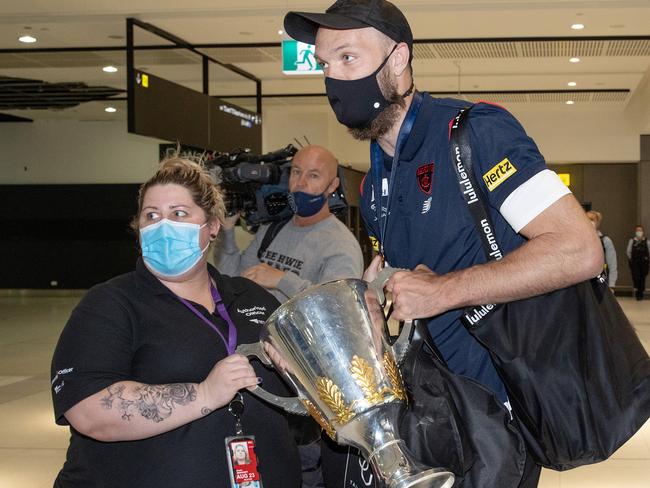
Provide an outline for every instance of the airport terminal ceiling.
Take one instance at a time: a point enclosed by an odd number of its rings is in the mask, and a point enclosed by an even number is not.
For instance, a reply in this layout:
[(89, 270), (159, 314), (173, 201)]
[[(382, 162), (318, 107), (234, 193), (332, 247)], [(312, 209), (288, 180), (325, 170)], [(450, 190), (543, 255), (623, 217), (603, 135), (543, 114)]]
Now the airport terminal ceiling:
[[(396, 2), (410, 20), (416, 41), (414, 68), (418, 88), (442, 96), (456, 96), (472, 101), (483, 99), (502, 104), (517, 114), (523, 111), (562, 117), (565, 111), (590, 117), (623, 119), (635, 134), (650, 133), (650, 23), (650, 0), (552, 1), (404, 0)], [(126, 18), (133, 17), (181, 37), (209, 56), (247, 71), (262, 81), (263, 110), (289, 108), (326, 110), (322, 76), (286, 76), (281, 71), (282, 18), (288, 10), (323, 11), (331, 1), (257, 0), (253, 1), (215, 0), (169, 1), (121, 0), (88, 2), (80, 0), (27, 0), (1, 3), (0, 12), (0, 112), (5, 118), (93, 120), (126, 120)], [(199, 91), (203, 88), (201, 58), (144, 31), (136, 31), (135, 46), (159, 47), (135, 51), (135, 67)], [(255, 84), (213, 63), (209, 68), (209, 94), (255, 111)], [(38, 40), (28, 45), (17, 40), (27, 34)], [(113, 73), (102, 70), (108, 65), (117, 69)], [(575, 24), (583, 24), (583, 29), (572, 29)], [(105, 112), (106, 107), (114, 107), (116, 112)]]

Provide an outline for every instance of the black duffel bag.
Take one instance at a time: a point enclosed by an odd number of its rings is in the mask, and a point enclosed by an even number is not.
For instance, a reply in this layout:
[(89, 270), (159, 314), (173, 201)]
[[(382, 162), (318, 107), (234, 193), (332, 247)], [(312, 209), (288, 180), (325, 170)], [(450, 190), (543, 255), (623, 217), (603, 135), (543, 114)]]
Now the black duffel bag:
[[(575, 285), (538, 296), (499, 305), (491, 304), (465, 309), (462, 319), (469, 332), (487, 348), (508, 392), (509, 399), (530, 453), (539, 464), (558, 471), (605, 460), (634, 434), (650, 416), (650, 360), (631, 325), (601, 276)], [(473, 171), (469, 138), (464, 122), (469, 109), (460, 112), (452, 126), (450, 138), (452, 154), (458, 178), (462, 180), (460, 170), (472, 180), (477, 198), (472, 201), (465, 197), (488, 259), (498, 243), (490, 242), (480, 223), (483, 219), (494, 229)]]
[(399, 426), (400, 435), (416, 458), (429, 466), (444, 467), (452, 471), (456, 477), (454, 488), (481, 488), (488, 487), (511, 488), (527, 486), (527, 478), (532, 477), (534, 487), (540, 473), (531, 466), (526, 464), (527, 458), (524, 440), (506, 408), (492, 391), (474, 379), (456, 374), (449, 370), (442, 357), (429, 337), (425, 327), (418, 327), (419, 333), (407, 353), (401, 368), (409, 399), (408, 407), (403, 414)]
[(529, 450), (537, 462), (552, 469), (561, 470), (605, 460), (636, 432), (650, 416), (650, 359), (605, 281), (594, 279), (543, 295), (498, 306), (486, 316), (472, 323), (470, 319), (478, 311), (466, 309), (464, 320), (472, 335), (490, 350), (492, 359), (507, 388), (509, 398)]

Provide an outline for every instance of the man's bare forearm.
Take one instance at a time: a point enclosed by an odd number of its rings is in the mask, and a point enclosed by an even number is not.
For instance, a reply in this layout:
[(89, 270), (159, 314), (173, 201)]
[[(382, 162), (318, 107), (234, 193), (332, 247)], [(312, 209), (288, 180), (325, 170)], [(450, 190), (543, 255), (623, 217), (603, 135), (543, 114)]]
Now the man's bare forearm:
[(567, 195), (551, 206), (524, 228), (521, 233), (529, 240), (499, 261), (491, 262), (442, 275), (437, 275), (423, 265), (410, 272), (398, 272), (387, 282), (387, 290), (393, 293), (394, 318), (403, 320), (436, 316), (446, 311), (471, 305), (508, 302), (537, 295), (573, 284), (595, 276), (602, 270), (603, 252), (597, 234), (578, 203), (571, 195)]
[(589, 264), (598, 261), (598, 253), (603, 254), (600, 249), (581, 251), (562, 248), (552, 235), (538, 237), (526, 243), (521, 247), (497, 262), (492, 262), (451, 273), (442, 277), (445, 282), (443, 288), (443, 302), (447, 303), (446, 308), (450, 309), (486, 303), (503, 303), (538, 295), (595, 277), (602, 268), (601, 263), (594, 266)]

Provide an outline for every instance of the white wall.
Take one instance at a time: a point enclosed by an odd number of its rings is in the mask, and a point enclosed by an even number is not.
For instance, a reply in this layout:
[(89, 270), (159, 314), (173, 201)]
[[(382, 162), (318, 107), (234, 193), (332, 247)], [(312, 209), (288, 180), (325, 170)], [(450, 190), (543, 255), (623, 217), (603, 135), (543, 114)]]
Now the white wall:
[[(639, 138), (641, 131), (636, 120), (632, 120), (622, 108), (615, 110), (604, 108), (572, 110), (572, 106), (561, 106), (551, 109), (540, 109), (539, 104), (533, 108), (518, 104), (505, 107), (519, 119), (529, 135), (534, 138), (548, 162), (557, 163), (603, 162), (635, 162), (639, 160)], [(317, 111), (304, 107), (292, 107), (290, 112), (275, 108), (265, 111), (264, 122), (264, 150), (277, 149), (292, 141), (297, 135), (306, 134), (312, 142), (324, 145), (333, 151), (342, 163), (351, 165), (357, 169), (365, 171), (369, 165), (369, 152), (368, 143), (354, 140), (327, 107), (318, 107)]]
[(528, 133), (535, 141), (548, 162), (556, 163), (603, 162), (637, 162), (640, 157), (640, 132), (630, 122), (623, 111), (608, 111), (600, 110), (571, 112), (572, 106), (564, 106), (557, 110), (545, 112), (527, 110), (523, 107), (512, 105), (509, 109), (520, 121)]
[(157, 165), (159, 140), (128, 134), (125, 120), (116, 122), (59, 120), (54, 119), (24, 123), (0, 123), (0, 184), (137, 183), (147, 180)]
[[(151, 175), (157, 163), (159, 140), (128, 134), (125, 120), (112, 122), (55, 119), (24, 123), (0, 123), (0, 184), (89, 183), (133, 183), (142, 182)], [(507, 106), (520, 120), (528, 132), (536, 141), (547, 160), (552, 163), (569, 162), (635, 162), (640, 160), (639, 140), (648, 106), (643, 103), (644, 99), (636, 99), (626, 111), (600, 109), (572, 111), (570, 106), (562, 106), (552, 109), (529, 108), (524, 105)], [(343, 164), (350, 164), (357, 169), (365, 171), (368, 167), (369, 155), (368, 143), (355, 141), (338, 122), (326, 104), (314, 107), (269, 107), (264, 110), (263, 151), (271, 151), (307, 137), (311, 143), (323, 145), (331, 149)]]

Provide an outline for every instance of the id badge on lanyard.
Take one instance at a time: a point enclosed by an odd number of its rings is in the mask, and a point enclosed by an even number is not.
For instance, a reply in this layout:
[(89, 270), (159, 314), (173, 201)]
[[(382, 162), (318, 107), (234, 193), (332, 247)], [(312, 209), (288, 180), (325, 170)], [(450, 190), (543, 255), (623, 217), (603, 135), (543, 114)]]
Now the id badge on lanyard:
[(244, 434), (241, 422), (241, 415), (244, 410), (244, 404), (242, 395), (238, 392), (231, 402), (228, 408), (229, 412), (235, 417), (236, 431), (236, 436), (225, 437), (225, 446), (228, 463), (229, 474), (231, 483), (231, 488), (262, 488), (263, 486), (259, 468), (259, 461), (256, 450), (255, 436)]
[(231, 488), (259, 488), (263, 487), (258, 465), (255, 448), (255, 436), (233, 436), (225, 438), (231, 484)]
[[(228, 409), (235, 419), (235, 436), (231, 436), (224, 439), (230, 479), (232, 488), (262, 488), (263, 484), (259, 470), (259, 462), (256, 451), (255, 437), (251, 435), (245, 435), (242, 427), (241, 416), (244, 411), (244, 403), (243, 396), (238, 392), (230, 403)], [(176, 297), (199, 318), (218, 334), (225, 346), (229, 355), (234, 353), (237, 343), (237, 329), (228, 312), (217, 289), (215, 284), (211, 282), (210, 287), (211, 294), (215, 303), (215, 309), (228, 325), (229, 332), (227, 339), (212, 321), (207, 318), (188, 301), (180, 296)]]

